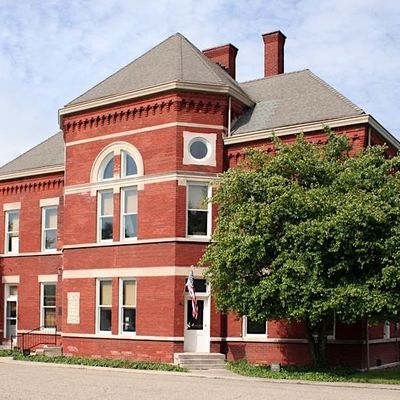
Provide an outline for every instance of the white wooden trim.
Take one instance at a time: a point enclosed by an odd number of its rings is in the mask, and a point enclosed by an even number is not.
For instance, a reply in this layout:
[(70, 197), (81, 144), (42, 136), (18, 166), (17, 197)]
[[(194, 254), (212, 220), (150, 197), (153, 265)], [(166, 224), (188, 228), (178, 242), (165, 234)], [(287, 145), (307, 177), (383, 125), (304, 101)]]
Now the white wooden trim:
[(178, 81), (176, 80), (136, 90), (126, 92), (121, 94), (105, 96), (98, 99), (91, 100), (65, 106), (59, 110), (59, 120), (61, 123), (61, 116), (80, 111), (102, 106), (114, 103), (151, 95), (173, 90), (184, 90), (200, 92), (209, 92), (230, 95), (249, 107), (255, 104), (247, 95), (235, 88), (227, 85), (221, 84), (204, 83), (187, 81)]
[(0, 181), (15, 179), (23, 177), (32, 176), (42, 175), (47, 174), (58, 172), (63, 172), (64, 170), (64, 164), (60, 164), (55, 166), (49, 167), (34, 168), (7, 174), (0, 176)]
[(38, 282), (41, 283), (57, 283), (58, 281), (58, 275), (56, 274), (50, 274), (46, 275), (38, 275)]
[(55, 197), (53, 198), (48, 198), (40, 199), (40, 207), (57, 206), (58, 206), (60, 202), (60, 198), (59, 197)]
[(299, 124), (283, 127), (279, 127), (272, 129), (262, 130), (238, 134), (233, 134), (232, 136), (224, 138), (224, 144), (226, 145), (243, 143), (270, 138), (274, 135), (279, 137), (283, 136), (299, 134), (301, 132), (319, 131), (327, 127), (333, 128), (361, 124), (369, 124), (391, 144), (398, 149), (400, 148), (400, 142), (392, 135), (370, 115), (364, 114), (351, 117), (317, 121), (309, 123)]
[(193, 123), (177, 122), (171, 122), (171, 123), (149, 126), (150, 127), (141, 128), (114, 133), (109, 134), (86, 139), (82, 139), (65, 143), (66, 147), (89, 143), (99, 141), (118, 138), (147, 132), (152, 131), (174, 127), (199, 128), (219, 130), (223, 130), (226, 128), (222, 125), (202, 124)]
[(15, 202), (11, 203), (4, 203), (3, 206), (3, 211), (7, 211), (20, 210), (21, 208), (21, 202)]
[(11, 276), (2, 276), (2, 283), (5, 284), (19, 284), (20, 282), (20, 276), (18, 275), (15, 275)]
[[(188, 165), (199, 165), (216, 166), (216, 145), (217, 135), (214, 133), (199, 133), (188, 131), (183, 131), (183, 164)], [(202, 159), (197, 159), (193, 157), (190, 153), (190, 147), (193, 141), (198, 138), (206, 145), (208, 151), (206, 156)]]
[(176, 266), (156, 266), (154, 267), (137, 267), (115, 268), (80, 269), (71, 269), (63, 271), (63, 280), (70, 279), (91, 279), (95, 278), (100, 279), (109, 279), (117, 277), (121, 278), (154, 277), (177, 276), (187, 276), (192, 268), (195, 277), (203, 278), (203, 272), (207, 269), (198, 267), (197, 268)]

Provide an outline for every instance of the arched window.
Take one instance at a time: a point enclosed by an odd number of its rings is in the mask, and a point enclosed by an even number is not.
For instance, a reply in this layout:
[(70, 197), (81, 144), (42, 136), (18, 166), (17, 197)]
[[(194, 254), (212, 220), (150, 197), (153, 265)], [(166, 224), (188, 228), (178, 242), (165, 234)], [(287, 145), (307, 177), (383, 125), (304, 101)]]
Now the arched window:
[[(136, 183), (136, 178), (144, 175), (144, 169), (143, 160), (140, 153), (136, 147), (126, 142), (117, 142), (105, 147), (98, 155), (92, 167), (91, 174), (91, 182), (95, 184), (92, 190), (92, 195), (96, 195), (98, 199), (97, 203), (97, 242), (109, 242), (114, 240), (121, 241), (129, 241), (136, 240), (138, 236), (138, 192), (140, 183)], [(120, 193), (119, 218), (119, 237), (117, 238), (114, 231), (115, 223), (114, 207), (116, 206), (114, 195), (116, 193)], [(117, 170), (116, 165), (121, 165)]]
[(101, 181), (111, 179), (114, 177), (114, 153), (112, 152), (105, 157), (102, 162), (99, 169), (99, 173), (97, 179), (99, 181)]

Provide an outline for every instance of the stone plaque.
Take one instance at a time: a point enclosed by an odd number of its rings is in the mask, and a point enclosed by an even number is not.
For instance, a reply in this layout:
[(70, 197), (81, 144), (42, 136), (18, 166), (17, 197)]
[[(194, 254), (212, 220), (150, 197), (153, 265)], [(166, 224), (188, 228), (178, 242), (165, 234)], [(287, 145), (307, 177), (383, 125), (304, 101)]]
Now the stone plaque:
[(79, 324), (80, 322), (80, 292), (68, 292), (67, 294), (68, 304), (67, 323), (70, 324)]

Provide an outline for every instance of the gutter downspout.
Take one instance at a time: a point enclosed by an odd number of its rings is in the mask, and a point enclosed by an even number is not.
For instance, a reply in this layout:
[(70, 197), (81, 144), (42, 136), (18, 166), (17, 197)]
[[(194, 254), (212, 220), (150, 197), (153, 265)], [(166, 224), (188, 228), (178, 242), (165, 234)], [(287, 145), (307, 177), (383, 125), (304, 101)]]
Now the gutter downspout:
[(228, 129), (227, 136), (230, 137), (231, 135), (231, 106), (232, 100), (230, 95), (228, 98)]
[(368, 127), (367, 140), (367, 147), (370, 147), (371, 145), (371, 126)]

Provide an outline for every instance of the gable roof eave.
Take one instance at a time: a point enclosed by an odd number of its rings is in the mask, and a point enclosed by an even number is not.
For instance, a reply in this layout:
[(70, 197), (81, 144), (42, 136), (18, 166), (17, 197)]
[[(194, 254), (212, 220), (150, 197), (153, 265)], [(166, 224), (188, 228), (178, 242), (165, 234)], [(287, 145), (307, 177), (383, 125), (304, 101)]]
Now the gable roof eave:
[(141, 89), (114, 95), (106, 96), (96, 99), (74, 104), (68, 104), (59, 110), (59, 122), (61, 122), (61, 118), (66, 115), (81, 111), (108, 105), (116, 103), (148, 96), (175, 90), (182, 90), (199, 92), (223, 94), (231, 96), (238, 100), (248, 107), (252, 107), (255, 103), (241, 90), (239, 90), (232, 86), (223, 84), (208, 83), (189, 81), (175, 80), (172, 81), (153, 86), (151, 86)]

